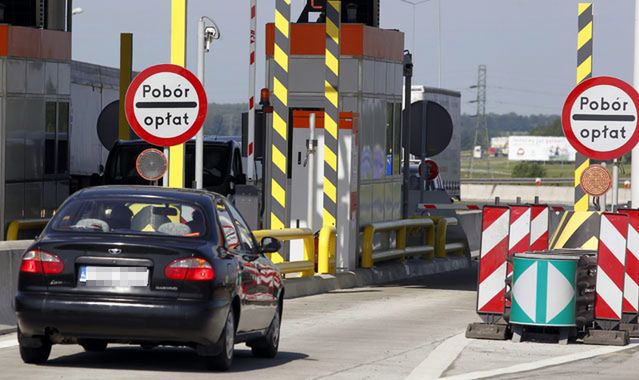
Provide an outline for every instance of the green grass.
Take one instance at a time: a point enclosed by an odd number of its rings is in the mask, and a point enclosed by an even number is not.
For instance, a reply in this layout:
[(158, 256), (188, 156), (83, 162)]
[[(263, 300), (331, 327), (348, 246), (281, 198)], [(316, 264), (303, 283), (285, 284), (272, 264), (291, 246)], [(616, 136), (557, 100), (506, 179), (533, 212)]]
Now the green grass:
[[(512, 178), (512, 169), (519, 161), (509, 161), (506, 157), (474, 159), (472, 177), (469, 170), (470, 166), (470, 151), (464, 151), (461, 155), (461, 175), (462, 179), (477, 178)], [(555, 162), (548, 162), (546, 163), (541, 163), (545, 168), (547, 173), (545, 178), (569, 178), (574, 176), (574, 162), (568, 162), (561, 163)]]

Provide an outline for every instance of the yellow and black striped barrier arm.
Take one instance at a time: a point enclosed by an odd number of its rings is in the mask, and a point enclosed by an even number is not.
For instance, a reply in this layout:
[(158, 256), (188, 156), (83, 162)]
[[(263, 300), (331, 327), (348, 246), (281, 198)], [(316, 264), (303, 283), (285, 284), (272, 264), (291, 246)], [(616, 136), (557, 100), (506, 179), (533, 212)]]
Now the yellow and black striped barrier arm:
[(291, 0), (276, 0), (275, 19), (274, 57), (273, 80), (273, 117), (271, 137), (271, 176), (270, 229), (282, 229), (287, 227), (287, 165), (289, 112), (288, 105), (288, 79), (290, 44), (290, 24)]
[(326, 37), (325, 60), (325, 99), (324, 144), (323, 219), (323, 225), (330, 227), (336, 225), (337, 208), (338, 152), (339, 108), (339, 88), (340, 26), (341, 1), (328, 0), (326, 7)]
[[(578, 3), (578, 22), (577, 67), (576, 80), (577, 84), (592, 77), (593, 41), (593, 20), (592, 3)], [(589, 197), (581, 187), (581, 174), (590, 166), (590, 159), (577, 152), (575, 164), (575, 198), (574, 211), (588, 211), (589, 205)]]

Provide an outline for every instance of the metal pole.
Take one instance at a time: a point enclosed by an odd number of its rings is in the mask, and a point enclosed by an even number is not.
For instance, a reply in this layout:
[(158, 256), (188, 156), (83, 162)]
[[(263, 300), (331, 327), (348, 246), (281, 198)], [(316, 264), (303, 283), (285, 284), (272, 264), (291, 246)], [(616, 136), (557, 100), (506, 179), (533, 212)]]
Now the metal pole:
[(257, 0), (250, 0), (250, 25), (249, 48), (249, 99), (248, 120), (247, 143), (247, 152), (245, 152), (247, 159), (246, 172), (249, 183), (253, 183), (255, 178), (254, 145), (255, 123), (255, 102), (256, 80), (256, 59), (255, 61), (256, 49), (257, 22), (256, 18), (257, 12)]
[(615, 212), (618, 206), (618, 189), (619, 175), (619, 171), (618, 160), (614, 158), (613, 162), (612, 179), (612, 197), (611, 212)]
[(437, 49), (438, 53), (438, 87), (441, 88), (442, 86), (442, 52), (441, 29), (441, 0), (437, 0), (438, 14), (437, 33), (438, 47)]
[[(635, 146), (632, 150), (631, 173), (631, 201), (632, 207), (639, 208), (639, 146)], [(634, 39), (634, 78), (633, 82), (635, 89), (639, 89), (639, 0), (635, 0), (635, 10)]]
[(405, 78), (404, 91), (405, 89), (404, 100), (404, 119), (402, 125), (402, 145), (404, 150), (403, 159), (404, 159), (403, 166), (402, 210), (402, 218), (407, 219), (408, 217), (410, 173), (410, 144), (409, 144), (411, 120), (411, 92), (413, 69), (412, 56), (410, 52), (406, 51), (404, 54), (404, 68), (403, 73)]
[[(204, 128), (200, 128), (196, 136), (195, 153), (195, 189), (203, 189), (203, 150)], [(204, 86), (204, 73), (205, 63), (204, 59), (205, 51), (205, 21), (203, 17), (201, 17), (198, 22), (197, 32), (198, 36), (197, 57), (197, 77)]]
[(317, 179), (316, 177), (315, 152), (315, 137), (316, 115), (315, 113), (311, 113), (309, 117), (309, 139), (307, 149), (309, 150), (308, 165), (308, 179), (309, 199), (307, 213), (307, 227), (309, 228), (314, 229), (314, 218), (316, 210), (316, 188), (315, 183)]

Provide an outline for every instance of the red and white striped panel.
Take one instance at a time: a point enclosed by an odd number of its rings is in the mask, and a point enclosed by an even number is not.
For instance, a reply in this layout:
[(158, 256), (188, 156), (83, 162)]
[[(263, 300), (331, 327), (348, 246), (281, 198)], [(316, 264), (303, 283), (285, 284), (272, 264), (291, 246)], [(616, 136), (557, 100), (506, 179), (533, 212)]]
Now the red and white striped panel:
[(625, 313), (635, 314), (639, 313), (639, 210), (621, 210), (618, 212), (629, 216), (629, 225), (627, 239), (627, 251), (625, 267), (624, 292), (623, 311)]
[(503, 314), (504, 310), (505, 279), (506, 277), (506, 260), (508, 252), (508, 238), (510, 211), (509, 207), (493, 206), (484, 206), (482, 216), (482, 231), (480, 251), (478, 295), (477, 296), (477, 309), (478, 313), (498, 314)]
[(604, 213), (601, 217), (597, 263), (596, 292), (594, 315), (595, 319), (606, 320), (620, 320), (622, 315), (623, 292), (624, 286), (626, 250), (627, 246), (626, 239), (628, 232), (628, 216), (620, 214)]
[[(511, 206), (509, 240), (509, 255), (525, 252), (530, 250), (530, 240), (531, 218), (531, 206)], [(510, 274), (511, 270), (507, 272)]]
[(535, 205), (531, 207), (530, 241), (530, 251), (548, 251), (549, 227), (549, 207), (544, 205)]

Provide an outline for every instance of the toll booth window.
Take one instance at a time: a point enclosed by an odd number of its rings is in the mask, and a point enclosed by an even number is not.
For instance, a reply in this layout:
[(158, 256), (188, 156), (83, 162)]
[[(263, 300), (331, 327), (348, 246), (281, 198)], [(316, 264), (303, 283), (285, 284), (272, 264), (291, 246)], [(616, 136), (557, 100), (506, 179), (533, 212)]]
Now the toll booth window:
[(400, 175), (401, 147), (401, 117), (402, 107), (401, 103), (394, 103), (393, 124), (394, 135), (393, 142), (393, 175)]
[(225, 248), (230, 250), (234, 250), (239, 247), (240, 243), (237, 232), (235, 228), (235, 224), (226, 206), (222, 200), (218, 199), (216, 204), (216, 208), (219, 220), (220, 226), (221, 231), (224, 238), (225, 244)]
[(45, 107), (45, 145), (44, 164), (45, 174), (49, 175), (60, 174), (65, 174), (69, 172), (68, 132), (69, 126), (69, 102), (46, 102)]

